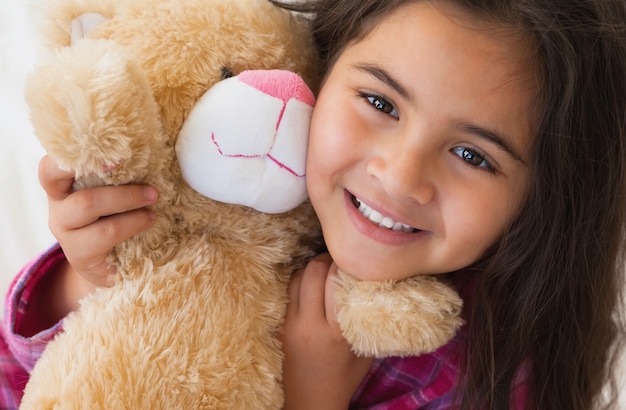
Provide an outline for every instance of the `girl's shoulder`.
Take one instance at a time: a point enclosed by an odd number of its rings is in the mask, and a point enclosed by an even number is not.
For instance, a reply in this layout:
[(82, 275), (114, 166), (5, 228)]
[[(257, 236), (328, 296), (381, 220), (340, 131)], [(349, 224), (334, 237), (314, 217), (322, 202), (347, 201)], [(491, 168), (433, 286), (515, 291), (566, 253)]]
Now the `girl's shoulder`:
[(418, 408), (441, 409), (454, 407), (454, 402), (456, 390), (462, 371), (463, 359), (465, 355), (467, 339), (467, 325), (464, 325), (454, 338), (434, 352), (412, 357), (389, 357), (375, 361), (367, 375), (359, 387), (353, 398), (351, 408), (399, 409), (414, 409)]
[(473, 284), (477, 273), (459, 272), (450, 277), (451, 282), (456, 288), (464, 303), (463, 316), (466, 322), (449, 342), (432, 353), (409, 357), (392, 357), (376, 360), (353, 397), (351, 408), (388, 409), (414, 409), (418, 408), (439, 409), (449, 409), (455, 407), (457, 388), (463, 369), (467, 349), (468, 331), (468, 313), (471, 309)]

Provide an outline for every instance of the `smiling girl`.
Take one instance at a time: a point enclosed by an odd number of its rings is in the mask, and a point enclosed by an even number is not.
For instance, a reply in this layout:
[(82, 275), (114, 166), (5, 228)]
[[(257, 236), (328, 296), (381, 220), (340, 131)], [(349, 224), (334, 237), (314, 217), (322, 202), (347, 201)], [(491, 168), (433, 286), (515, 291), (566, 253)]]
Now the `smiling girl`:
[[(454, 279), (465, 299), (467, 324), (450, 343), (432, 354), (414, 358), (390, 358), (374, 362), (352, 398), (352, 408), (495, 408), (587, 409), (616, 404), (600, 396), (601, 389), (613, 375), (617, 349), (624, 332), (623, 315), (616, 310), (623, 299), (626, 165), (626, 53), (626, 2), (618, 0), (321, 1), (306, 2), (297, 9), (314, 13), (313, 25), (326, 73), (312, 121), (307, 171), (309, 194), (321, 223), (332, 262), (326, 270), (342, 269), (368, 280), (401, 279), (415, 274), (442, 273)], [(299, 369), (330, 358), (316, 376), (297, 369), (299, 393), (310, 387), (310, 398), (329, 391), (345, 400), (338, 391), (360, 379), (360, 361), (341, 361), (316, 346), (325, 346), (320, 330), (307, 315), (299, 313), (302, 325), (286, 335), (286, 383), (290, 385), (290, 364)], [(313, 279), (298, 287), (306, 301), (316, 299), (305, 294)], [(332, 329), (332, 305), (324, 311)]]
[[(284, 335), (286, 408), (338, 409), (353, 408), (391, 409), (506, 408), (586, 409), (613, 404), (614, 391), (600, 392), (611, 380), (624, 327), (619, 307), (623, 290), (626, 180), (626, 3), (621, 0), (324, 0), (280, 5), (313, 15), (312, 25), (325, 72), (311, 124), (306, 180), (311, 201), (319, 218), (329, 254), (318, 257), (292, 279)], [(33, 355), (19, 358), (16, 373), (30, 367), (47, 341), (60, 327), (57, 322), (76, 306), (79, 299), (113, 274), (104, 262), (107, 252), (118, 242), (153, 225), (153, 214), (144, 207), (156, 202), (157, 192), (146, 186), (110, 187), (71, 192), (72, 177), (46, 158), (41, 162), (41, 181), (50, 198), (50, 227), (61, 244), (19, 274), (32, 292), (8, 295), (9, 310), (21, 305), (20, 323), (9, 323), (3, 336), (10, 346), (27, 345)], [(377, 359), (356, 357), (341, 336), (335, 317), (333, 274), (340, 268), (364, 280), (398, 280), (421, 274), (443, 274), (451, 279), (464, 299), (466, 324), (446, 346), (418, 357)], [(17, 398), (20, 386), (7, 384)]]

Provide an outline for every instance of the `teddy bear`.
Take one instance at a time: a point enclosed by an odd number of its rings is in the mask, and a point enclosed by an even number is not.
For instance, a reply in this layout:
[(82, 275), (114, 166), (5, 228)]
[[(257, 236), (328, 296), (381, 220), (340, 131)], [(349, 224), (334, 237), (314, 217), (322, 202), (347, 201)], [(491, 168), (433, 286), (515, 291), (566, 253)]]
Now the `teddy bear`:
[[(45, 2), (40, 24), (43, 51), (25, 87), (33, 128), (42, 145), (61, 168), (76, 171), (75, 189), (113, 184), (144, 183), (156, 187), (161, 196), (152, 208), (157, 215), (154, 227), (117, 245), (106, 260), (117, 268), (116, 284), (83, 298), (79, 309), (63, 320), (63, 331), (49, 344), (29, 377), (21, 409), (280, 409), (283, 403), (281, 346), (278, 336), (288, 301), (287, 285), (291, 274), (322, 249), (320, 227), (307, 197), (304, 172), (309, 121), (319, 80), (314, 48), (307, 21), (265, 0), (52, 0)], [(461, 300), (451, 286), (435, 277), (417, 277), (398, 282), (364, 282), (339, 272), (338, 319), (343, 333), (357, 354), (379, 357), (418, 354), (434, 350), (452, 337), (460, 325)]]

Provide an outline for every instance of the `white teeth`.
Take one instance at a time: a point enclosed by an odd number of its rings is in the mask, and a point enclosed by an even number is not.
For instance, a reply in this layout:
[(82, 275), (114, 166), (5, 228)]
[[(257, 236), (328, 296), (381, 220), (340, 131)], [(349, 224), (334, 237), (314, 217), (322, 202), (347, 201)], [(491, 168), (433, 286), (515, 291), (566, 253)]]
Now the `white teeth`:
[(358, 210), (369, 220), (379, 226), (396, 231), (412, 232), (416, 232), (417, 229), (402, 223), (395, 221), (389, 217), (383, 215), (379, 212), (373, 209), (359, 199), (355, 197), (355, 199), (358, 204)]

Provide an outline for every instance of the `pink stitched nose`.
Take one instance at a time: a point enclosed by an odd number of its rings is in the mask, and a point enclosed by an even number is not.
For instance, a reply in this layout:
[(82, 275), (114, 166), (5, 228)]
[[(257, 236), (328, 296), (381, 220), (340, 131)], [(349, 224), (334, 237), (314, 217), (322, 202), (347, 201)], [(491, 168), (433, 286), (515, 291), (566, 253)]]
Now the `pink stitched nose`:
[(309, 88), (299, 76), (292, 72), (281, 70), (256, 70), (252, 71), (245, 71), (239, 74), (239, 80), (267, 94), (275, 97), (281, 99), (286, 102), (290, 99), (295, 99), (312, 106), (314, 106), (315, 98), (312, 92)]

